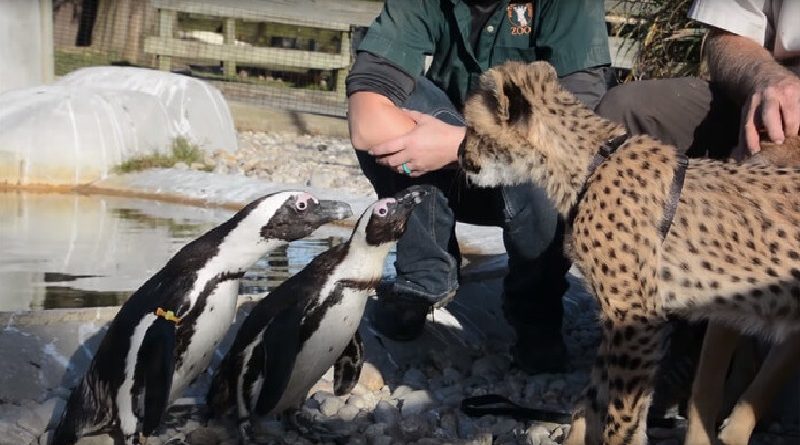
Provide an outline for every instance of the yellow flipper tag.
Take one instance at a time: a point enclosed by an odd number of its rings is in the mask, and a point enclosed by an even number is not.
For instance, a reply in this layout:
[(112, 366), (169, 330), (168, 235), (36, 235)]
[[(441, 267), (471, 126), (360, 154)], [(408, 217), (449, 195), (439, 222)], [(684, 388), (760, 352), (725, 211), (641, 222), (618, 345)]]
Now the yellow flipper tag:
[(173, 321), (176, 325), (181, 322), (181, 318), (176, 316), (174, 312), (170, 310), (165, 310), (159, 306), (155, 312), (155, 316), (161, 317), (169, 321)]

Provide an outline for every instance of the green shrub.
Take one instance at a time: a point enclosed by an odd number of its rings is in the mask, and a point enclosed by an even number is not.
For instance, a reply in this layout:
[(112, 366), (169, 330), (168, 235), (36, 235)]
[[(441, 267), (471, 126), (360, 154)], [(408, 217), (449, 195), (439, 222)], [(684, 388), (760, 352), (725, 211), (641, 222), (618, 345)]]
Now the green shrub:
[(625, 38), (639, 43), (640, 51), (632, 69), (624, 80), (703, 75), (701, 51), (707, 28), (699, 23), (691, 20), (686, 16), (693, 0), (618, 0), (614, 10), (621, 14), (626, 20), (613, 26), (610, 34)]
[[(170, 168), (180, 162), (190, 165), (194, 163), (202, 163), (204, 160), (204, 152), (196, 145), (192, 144), (186, 139), (182, 137), (177, 137), (173, 142), (171, 148), (171, 154), (156, 153), (149, 155), (131, 158), (113, 169), (117, 173), (126, 173), (154, 168)], [(203, 169), (209, 171), (211, 168), (207, 166)]]

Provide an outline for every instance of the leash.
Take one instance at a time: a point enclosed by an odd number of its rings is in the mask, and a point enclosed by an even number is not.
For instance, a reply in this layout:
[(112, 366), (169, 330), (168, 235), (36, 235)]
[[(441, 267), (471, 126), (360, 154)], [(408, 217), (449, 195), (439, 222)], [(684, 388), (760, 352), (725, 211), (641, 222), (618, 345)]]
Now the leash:
[[(562, 424), (569, 424), (572, 419), (571, 413), (554, 410), (528, 408), (515, 403), (503, 396), (496, 394), (489, 394), (462, 399), (461, 409), (467, 416), (476, 417), (487, 415), (510, 417), (518, 421), (535, 421)], [(672, 429), (685, 426), (685, 419), (679, 418), (648, 418), (648, 427), (653, 427), (667, 429)]]

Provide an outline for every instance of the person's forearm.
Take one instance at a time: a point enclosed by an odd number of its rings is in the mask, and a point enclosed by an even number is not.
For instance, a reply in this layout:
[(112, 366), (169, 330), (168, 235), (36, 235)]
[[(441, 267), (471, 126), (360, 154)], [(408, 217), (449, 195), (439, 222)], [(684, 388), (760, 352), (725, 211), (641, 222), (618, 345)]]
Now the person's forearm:
[(748, 38), (718, 30), (712, 30), (706, 42), (706, 55), (711, 80), (722, 87), (730, 96), (742, 103), (756, 90), (790, 73), (787, 69), (778, 64), (770, 53), (760, 45)]
[(387, 98), (379, 94), (371, 92), (356, 92), (349, 97), (348, 103), (349, 107), (348, 114), (348, 119), (351, 141), (354, 147), (359, 150), (367, 150), (376, 145), (393, 139), (409, 132), (415, 126), (415, 122), (404, 113)]

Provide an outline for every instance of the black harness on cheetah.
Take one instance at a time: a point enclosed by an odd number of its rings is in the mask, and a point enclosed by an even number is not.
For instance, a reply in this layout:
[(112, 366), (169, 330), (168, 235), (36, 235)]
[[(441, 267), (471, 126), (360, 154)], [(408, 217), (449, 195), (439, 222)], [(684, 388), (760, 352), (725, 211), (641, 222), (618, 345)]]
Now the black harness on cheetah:
[[(461, 409), (467, 416), (478, 417), (485, 415), (508, 416), (520, 421), (533, 420), (560, 423), (570, 423), (572, 414), (556, 411), (523, 407), (498, 394), (487, 394), (463, 399), (461, 403)], [(658, 229), (663, 242), (670, 229), (677, 207), (682, 189), (688, 164), (688, 158), (683, 154), (679, 153), (669, 194)], [(579, 192), (576, 202), (571, 208), (567, 221), (571, 224), (577, 213), (577, 209), (588, 188), (589, 179), (597, 168), (604, 162), (621, 146), (629, 139), (630, 135), (626, 133), (607, 140), (601, 146), (599, 150), (594, 156), (588, 168), (587, 180)], [(681, 420), (674, 418), (653, 418), (647, 420), (650, 427), (675, 428), (681, 425)]]
[[(669, 195), (658, 228), (662, 241), (665, 239), (670, 228), (677, 208), (685, 177), (686, 170), (688, 166), (688, 158), (683, 154), (679, 152)], [(622, 145), (631, 137), (628, 133), (625, 133), (607, 140), (602, 144), (599, 150), (594, 156), (588, 168), (587, 180), (584, 184), (579, 193), (575, 203), (572, 207), (568, 218), (568, 222), (572, 222), (576, 216), (578, 205), (582, 200), (588, 188), (588, 180), (599, 166), (604, 162)]]

